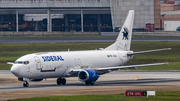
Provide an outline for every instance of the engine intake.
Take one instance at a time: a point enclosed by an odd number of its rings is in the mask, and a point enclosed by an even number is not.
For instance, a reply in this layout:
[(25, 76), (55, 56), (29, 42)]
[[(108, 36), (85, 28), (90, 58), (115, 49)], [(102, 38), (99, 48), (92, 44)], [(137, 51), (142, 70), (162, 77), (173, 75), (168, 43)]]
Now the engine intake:
[(79, 72), (78, 75), (79, 80), (83, 82), (95, 82), (99, 77), (98, 73), (94, 70), (85, 69), (85, 70)]

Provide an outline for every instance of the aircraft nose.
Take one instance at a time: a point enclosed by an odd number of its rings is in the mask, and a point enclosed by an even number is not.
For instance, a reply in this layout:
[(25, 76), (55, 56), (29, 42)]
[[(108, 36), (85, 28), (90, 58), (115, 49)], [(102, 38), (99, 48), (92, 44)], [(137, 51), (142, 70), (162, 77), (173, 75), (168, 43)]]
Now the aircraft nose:
[(16, 76), (18, 77), (20, 72), (20, 67), (16, 66), (13, 65), (11, 68), (11, 72)]

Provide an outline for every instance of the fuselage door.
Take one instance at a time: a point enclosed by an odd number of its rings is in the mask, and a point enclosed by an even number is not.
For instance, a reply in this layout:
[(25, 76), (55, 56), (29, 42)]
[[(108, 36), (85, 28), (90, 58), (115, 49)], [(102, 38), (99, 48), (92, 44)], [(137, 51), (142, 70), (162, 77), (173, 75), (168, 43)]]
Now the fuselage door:
[(123, 63), (123, 57), (119, 52), (118, 57), (119, 55), (120, 65), (124, 64)]
[(36, 56), (34, 57), (36, 64), (36, 69), (39, 70), (41, 69), (41, 63), (38, 57)]
[(74, 67), (74, 68), (79, 69), (80, 69), (81, 65), (81, 61), (79, 57), (78, 59), (74, 59), (75, 66)]

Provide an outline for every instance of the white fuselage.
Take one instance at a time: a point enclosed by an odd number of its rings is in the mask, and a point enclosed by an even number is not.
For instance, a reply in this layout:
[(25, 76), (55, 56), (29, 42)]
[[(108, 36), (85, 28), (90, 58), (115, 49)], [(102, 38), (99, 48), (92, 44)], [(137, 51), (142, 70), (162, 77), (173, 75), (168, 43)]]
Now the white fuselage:
[[(132, 57), (128, 57), (127, 54), (130, 51), (110, 51), (98, 50), (95, 50), (91, 51), (79, 51), (59, 52), (54, 52), (40, 53), (36, 53), (23, 56), (16, 60), (15, 65), (14, 63), (11, 69), (15, 69), (12, 71), (16, 71), (18, 72), (13, 74), (17, 76), (17, 77), (22, 78), (36, 79), (51, 78), (65, 77), (69, 72), (72, 69), (92, 69), (108, 67), (115, 66), (123, 65), (127, 63), (131, 58)], [(27, 62), (28, 60), (28, 64), (21, 63), (23, 62)]]

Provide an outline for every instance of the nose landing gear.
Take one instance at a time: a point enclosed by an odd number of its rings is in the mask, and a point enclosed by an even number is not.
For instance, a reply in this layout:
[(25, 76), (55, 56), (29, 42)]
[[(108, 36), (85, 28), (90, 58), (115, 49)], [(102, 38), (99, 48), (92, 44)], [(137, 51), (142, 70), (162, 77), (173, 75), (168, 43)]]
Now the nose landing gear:
[(66, 79), (64, 78), (58, 78), (57, 80), (57, 84), (60, 85), (65, 85), (66, 83)]
[(29, 87), (29, 84), (26, 80), (23, 84), (24, 87)]

